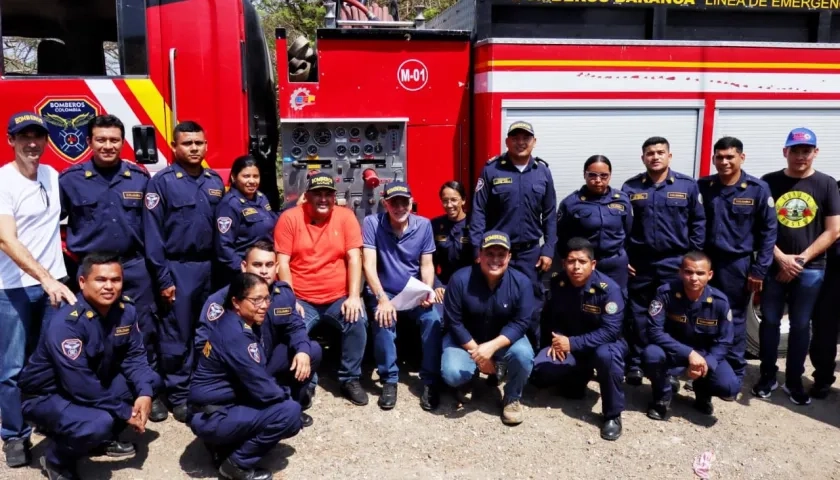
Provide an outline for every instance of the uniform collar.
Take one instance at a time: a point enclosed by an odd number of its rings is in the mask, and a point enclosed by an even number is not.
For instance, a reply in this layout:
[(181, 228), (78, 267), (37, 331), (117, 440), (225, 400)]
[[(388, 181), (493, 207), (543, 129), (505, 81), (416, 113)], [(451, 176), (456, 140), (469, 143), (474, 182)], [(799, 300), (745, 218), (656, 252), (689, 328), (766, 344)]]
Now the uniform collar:
[[(81, 165), (84, 172), (84, 177), (87, 179), (95, 177), (100, 175), (95, 165), (93, 158), (92, 158)], [(123, 160), (120, 160), (120, 164), (117, 173), (113, 179), (124, 178), (122, 177), (129, 178), (133, 175), (128, 167), (127, 162)]]
[(589, 192), (587, 186), (583, 185), (577, 192), (577, 196), (579, 200), (584, 201), (604, 201), (602, 200), (612, 201), (620, 197), (615, 189), (609, 186), (607, 190), (603, 195), (597, 195)]
[(72, 311), (75, 310), (79, 315), (80, 320), (84, 320), (91, 321), (95, 319), (99, 319), (101, 320), (113, 316), (114, 312), (122, 311), (125, 305), (123, 301), (122, 297), (118, 298), (110, 308), (103, 318), (96, 309), (85, 299), (81, 293), (77, 297), (77, 302)]
[[(513, 163), (509, 158), (509, 153), (506, 151), (504, 155), (500, 161), (500, 165), (508, 169), (508, 170), (519, 171), (519, 170)], [(536, 162), (534, 156), (530, 156), (525, 169), (524, 169), (522, 173), (528, 170), (536, 167)]]
[(236, 187), (231, 187), (229, 191), (232, 196), (237, 199), (240, 204), (244, 204), (252, 202), (256, 203), (258, 196), (255, 196), (254, 200), (250, 200), (240, 191)]
[[(672, 184), (676, 182), (676, 177), (673, 171), (672, 171), (669, 166), (668, 171), (668, 175), (663, 183)], [(642, 178), (642, 183), (645, 185), (656, 185), (650, 177), (646, 170)]]
[[(173, 163), (171, 168), (175, 174), (176, 178), (180, 179), (185, 178), (194, 178), (188, 174), (184, 168), (178, 163)], [(199, 176), (194, 180), (199, 180), (203, 177), (210, 177), (211, 175), (206, 168), (202, 168), (202, 170)]]
[[(702, 303), (712, 303), (712, 297), (709, 285), (707, 284), (704, 288), (702, 294), (698, 297), (697, 302)], [(677, 297), (682, 296), (686, 301), (690, 301), (685, 291), (682, 281), (679, 281), (680, 288), (677, 291)]]

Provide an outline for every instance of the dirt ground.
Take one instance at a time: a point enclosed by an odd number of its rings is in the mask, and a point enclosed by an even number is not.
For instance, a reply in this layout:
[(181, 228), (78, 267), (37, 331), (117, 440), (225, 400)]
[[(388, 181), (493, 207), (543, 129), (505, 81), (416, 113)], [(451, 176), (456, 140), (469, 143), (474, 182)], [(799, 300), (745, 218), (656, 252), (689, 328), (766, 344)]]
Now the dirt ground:
[[(681, 391), (673, 404), (669, 422), (655, 422), (644, 416), (651, 389), (647, 381), (642, 387), (627, 387), (627, 409), (623, 416), (624, 434), (616, 443), (599, 439), (600, 400), (597, 383), (591, 382), (585, 400), (569, 401), (529, 386), (525, 391), (526, 421), (517, 427), (506, 427), (499, 421), (499, 394), (480, 380), (473, 403), (459, 410), (452, 395), (444, 395), (440, 409), (434, 413), (423, 412), (418, 405), (419, 380), (414, 372), (402, 376), (397, 408), (387, 413), (376, 407), (378, 387), (366, 382), (372, 401), (365, 407), (354, 407), (338, 396), (337, 382), (324, 374), (312, 410), (316, 424), (280, 444), (264, 462), (276, 472), (275, 478), (442, 479), (561, 478), (566, 479), (696, 479), (692, 467), (695, 458), (710, 449), (716, 454), (710, 470), (714, 479), (840, 479), (840, 392), (836, 388), (828, 398), (803, 407), (793, 405), (779, 389), (769, 401), (754, 398), (748, 393), (758, 374), (757, 361), (752, 360), (740, 400), (728, 403), (715, 399), (715, 416), (703, 418), (691, 408), (692, 393)], [(82, 461), (79, 471), (87, 480), (217, 479), (205, 450), (188, 429), (171, 418), (160, 424), (152, 424), (144, 437), (126, 436), (139, 444), (137, 457), (116, 461), (101, 457)], [(3, 480), (45, 478), (36, 466), (11, 470), (1, 463), (0, 476)], [(43, 437), (33, 437), (35, 459), (43, 450)]]

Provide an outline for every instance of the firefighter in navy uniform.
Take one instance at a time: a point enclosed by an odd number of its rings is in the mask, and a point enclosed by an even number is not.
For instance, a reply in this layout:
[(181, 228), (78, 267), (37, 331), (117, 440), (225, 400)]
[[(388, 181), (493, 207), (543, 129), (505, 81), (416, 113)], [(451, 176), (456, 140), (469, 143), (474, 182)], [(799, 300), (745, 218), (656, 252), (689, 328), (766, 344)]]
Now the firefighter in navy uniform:
[(173, 145), (175, 163), (158, 172), (149, 182), (145, 199), (144, 220), (146, 252), (160, 296), (159, 302), (158, 347), (160, 370), (163, 376), (166, 396), (178, 421), (184, 422), (187, 414), (186, 399), (192, 365), (194, 328), (199, 316), (199, 310), (210, 294), (211, 264), (214, 253), (215, 209), (221, 200), (224, 190), (223, 181), (216, 172), (201, 165), (206, 153), (207, 145), (203, 129), (193, 121), (181, 122), (174, 130)]
[(23, 403), (24, 418), (36, 425), (52, 440), (41, 459), (41, 464), (50, 479), (79, 479), (75, 469), (77, 460), (90, 454), (104, 454), (113, 457), (131, 456), (135, 453), (134, 445), (116, 440), (119, 434), (127, 425), (142, 434), (151, 411), (152, 398), (161, 385), (160, 377), (149, 366), (138, 325), (138, 313), (129, 299), (121, 296), (123, 270), (116, 255), (91, 252), (86, 255), (79, 269), (79, 283), (81, 296), (75, 305), (63, 305), (50, 311), (37, 347), (20, 376), (20, 387), (26, 399)]
[(215, 216), (216, 220), (215, 251), (217, 256), (214, 277), (214, 288), (224, 287), (233, 275), (239, 272), (246, 249), (259, 240), (273, 240), (273, 232), (278, 216), (271, 208), (266, 196), (258, 190), (260, 183), (260, 175), (256, 159), (249, 155), (237, 157), (232, 164), (229, 182), (231, 188), (216, 208)]
[(764, 278), (772, 262), (777, 230), (774, 201), (765, 182), (742, 171), (741, 167), (745, 159), (742, 141), (732, 137), (724, 137), (715, 142), (713, 160), (718, 173), (698, 180), (698, 185), (703, 198), (707, 221), (707, 236), (705, 251), (711, 259), (715, 274), (711, 281), (712, 285), (727, 296), (732, 311), (734, 332), (732, 349), (728, 352), (727, 359), (739, 380), (743, 380), (746, 367), (746, 315), (751, 293), (761, 291)]
[(445, 290), (451, 276), (459, 269), (473, 264), (473, 251), (469, 234), (469, 222), (464, 208), (466, 201), (466, 193), (463, 185), (455, 180), (444, 183), (440, 188), (439, 195), (443, 208), (446, 213), (431, 220), (432, 227), (435, 238), (436, 249), (433, 255), (433, 263), (435, 267), (435, 283), (434, 287), (438, 303), (434, 306), (443, 316), (443, 302)]
[[(508, 234), (512, 243), (512, 259), (510, 265), (528, 276), (534, 287), (537, 301), (530, 334), (535, 345), (539, 343), (539, 321), (542, 309), (543, 293), (541, 274), (550, 270), (557, 240), (556, 209), (557, 202), (553, 179), (548, 164), (540, 158), (531, 156), (536, 140), (531, 123), (519, 121), (510, 125), (506, 140), (507, 152), (488, 161), (481, 173), (475, 189), (469, 229), (469, 234), (474, 251), (473, 258), (478, 259), (483, 234), (490, 230), (499, 230)], [(540, 238), (545, 242), (540, 247)]]
[(257, 463), (283, 439), (296, 435), (302, 427), (301, 406), (291, 398), (289, 388), (278, 385), (267, 370), (267, 360), (261, 337), (261, 326), (266, 317), (271, 298), (268, 286), (260, 276), (243, 272), (233, 278), (224, 305), (225, 310), (205, 345), (190, 384), (188, 423), (195, 434), (204, 441), (223, 477), (238, 480), (269, 480), (273, 473), (256, 468)]
[(595, 270), (597, 266), (593, 245), (584, 238), (577, 237), (569, 240), (564, 247), (567, 254), (564, 260), (564, 270), (552, 278), (547, 327), (551, 327), (552, 343), (537, 354), (534, 365), (533, 377), (536, 384), (542, 386), (563, 385), (562, 393), (569, 398), (583, 398), (586, 387), (591, 378), (592, 370), (596, 370), (602, 396), (604, 422), (601, 429), (601, 437), (606, 440), (617, 440), (622, 434), (621, 415), (625, 407), (623, 386), (624, 374), (624, 357), (627, 352), (627, 345), (622, 335), (625, 302), (623, 293), (619, 285), (607, 275)]
[[(597, 269), (615, 281), (626, 296), (628, 277), (628, 259), (625, 248), (626, 239), (630, 234), (633, 222), (633, 214), (629, 198), (625, 193), (609, 186), (612, 169), (610, 159), (601, 155), (595, 155), (588, 158), (584, 164), (584, 176), (586, 183), (581, 189), (571, 194), (561, 201), (557, 212), (558, 258), (566, 258), (565, 246), (568, 240), (574, 237), (583, 237), (591, 242), (597, 262)], [(557, 271), (563, 269), (562, 264)]]
[(677, 279), (682, 256), (692, 250), (702, 250), (705, 239), (705, 213), (696, 181), (692, 177), (670, 170), (671, 155), (669, 142), (663, 137), (651, 137), (642, 144), (642, 160), (646, 167), (646, 171), (627, 180), (621, 189), (629, 196), (633, 210), (633, 226), (626, 244), (629, 260), (628, 304), (626, 337), (630, 350), (627, 361), (627, 383), (631, 385), (641, 385), (643, 374), (641, 368), (641, 353), (647, 341), (645, 335), (648, 306), (658, 288)]
[(650, 378), (652, 385), (653, 401), (649, 407), (648, 417), (657, 420), (665, 420), (672, 397), (679, 387), (677, 377), (685, 373), (694, 381), (695, 409), (706, 415), (713, 414), (712, 396), (717, 396), (728, 400), (734, 398), (740, 390), (742, 384), (725, 358), (732, 346), (733, 332), (732, 315), (726, 295), (708, 284), (713, 274), (708, 256), (701, 252), (690, 252), (683, 257), (680, 272), (680, 280), (661, 286), (657, 291), (648, 309), (648, 343), (642, 355), (645, 374)]
[[(90, 252), (107, 251), (119, 254), (123, 267), (123, 294), (133, 301), (138, 314), (138, 320), (151, 365), (155, 366), (154, 344), (154, 319), (155, 301), (152, 284), (145, 259), (144, 232), (142, 218), (144, 196), (150, 176), (145, 169), (131, 162), (119, 158), (124, 142), (125, 128), (120, 119), (112, 115), (102, 115), (94, 118), (88, 125), (88, 142), (93, 152), (92, 160), (72, 166), (61, 173), (59, 179), (62, 216), (67, 218), (66, 253), (77, 265), (67, 268), (72, 278), (81, 259)], [(168, 414), (162, 402), (156, 399), (150, 420), (156, 423), (165, 420)]]

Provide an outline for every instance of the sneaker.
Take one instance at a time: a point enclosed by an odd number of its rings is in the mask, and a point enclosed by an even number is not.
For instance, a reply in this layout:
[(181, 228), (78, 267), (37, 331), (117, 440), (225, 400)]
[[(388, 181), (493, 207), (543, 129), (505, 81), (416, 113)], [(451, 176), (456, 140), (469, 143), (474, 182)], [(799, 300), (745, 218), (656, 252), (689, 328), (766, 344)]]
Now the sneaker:
[(397, 400), (397, 383), (385, 383), (382, 388), (382, 393), (378, 401), (378, 405), (381, 409), (385, 410), (389, 410), (394, 408), (396, 404)]
[(782, 388), (784, 392), (788, 395), (792, 403), (802, 406), (811, 404), (811, 399), (810, 397), (801, 386), (797, 387), (789, 387), (786, 383)]
[(517, 425), (523, 422), (524, 418), (524, 408), (518, 400), (514, 400), (504, 405), (501, 417), (502, 421), (505, 425)]
[(778, 384), (775, 377), (775, 374), (771, 375), (762, 375), (758, 382), (752, 389), (752, 395), (762, 398), (768, 398), (772, 395), (772, 391), (778, 388)]
[(818, 399), (824, 399), (828, 396), (831, 391), (831, 384), (821, 383), (815, 383), (808, 392), (810, 397)]
[(437, 387), (433, 385), (425, 385), (423, 391), (420, 401), (421, 408), (426, 411), (430, 411), (438, 408), (440, 402), (440, 398), (439, 391)]
[(369, 400), (368, 394), (363, 389), (358, 379), (353, 379), (342, 382), (340, 389), (343, 396), (355, 405), (360, 406), (367, 405)]
[(9, 468), (19, 468), (30, 464), (31, 460), (31, 441), (27, 439), (6, 440), (3, 446), (3, 451), (6, 458), (6, 463)]

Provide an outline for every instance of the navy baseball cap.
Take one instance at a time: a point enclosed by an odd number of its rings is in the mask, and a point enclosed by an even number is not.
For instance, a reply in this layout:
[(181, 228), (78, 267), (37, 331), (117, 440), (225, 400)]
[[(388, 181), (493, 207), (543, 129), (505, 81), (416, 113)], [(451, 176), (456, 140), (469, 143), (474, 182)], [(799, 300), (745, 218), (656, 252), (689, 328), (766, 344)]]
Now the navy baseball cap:
[(329, 175), (325, 173), (319, 173), (310, 177), (307, 189), (307, 191), (310, 191), (318, 189), (329, 189), (334, 191), (337, 190), (336, 188), (334, 179)]
[(410, 189), (407, 183), (399, 181), (394, 181), (386, 184), (384, 191), (384, 199), (387, 200), (396, 197), (404, 197), (411, 198), (412, 196)]
[(509, 237), (506, 233), (496, 230), (492, 230), (485, 233), (482, 240), (481, 248), (484, 249), (493, 246), (499, 246), (503, 247), (508, 250), (512, 249)]
[(507, 135), (509, 136), (513, 134), (515, 131), (520, 130), (528, 133), (531, 135), (535, 135), (534, 128), (530, 123), (522, 121), (513, 122), (509, 127)]
[(46, 133), (48, 131), (45, 120), (38, 114), (31, 112), (22, 112), (14, 114), (10, 117), (7, 130), (7, 134), (14, 135), (30, 127), (38, 127)]
[(806, 145), (816, 147), (817, 145), (817, 138), (813, 131), (803, 127), (792, 129), (787, 138), (784, 148), (787, 148), (798, 145)]

